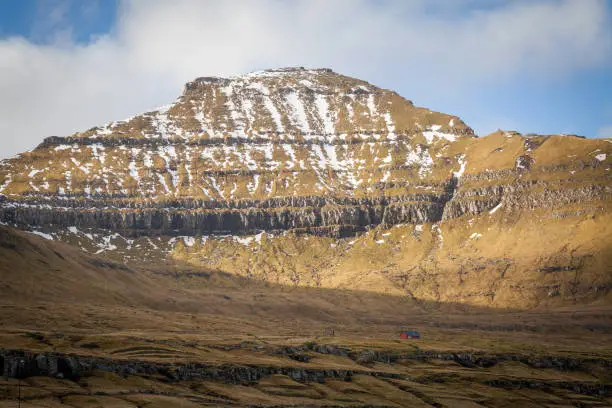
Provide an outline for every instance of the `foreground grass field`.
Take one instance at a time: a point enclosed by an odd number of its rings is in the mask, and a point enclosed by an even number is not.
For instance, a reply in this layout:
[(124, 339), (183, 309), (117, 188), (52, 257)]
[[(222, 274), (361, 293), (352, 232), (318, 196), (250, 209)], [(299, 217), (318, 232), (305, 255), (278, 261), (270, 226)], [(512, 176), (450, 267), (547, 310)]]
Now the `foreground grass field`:
[[(609, 335), (597, 342), (585, 343), (577, 328), (573, 335), (491, 331), (467, 329), (438, 329), (425, 327), (422, 331), (424, 339), (419, 341), (399, 341), (391, 334), (380, 333), (376, 338), (367, 334), (332, 337), (274, 335), (273, 331), (250, 333), (194, 332), (141, 330), (63, 332), (59, 330), (44, 332), (3, 331), (0, 343), (5, 350), (17, 346), (32, 353), (23, 356), (55, 355), (87, 364), (103, 361), (105, 367), (67, 378), (30, 376), (21, 381), (22, 406), (125, 407), (254, 406), (431, 406), (439, 407), (560, 406), (604, 407), (612, 405), (612, 358)], [(1, 407), (11, 407), (16, 405), (19, 379), (3, 377), (0, 383)]]
[[(21, 407), (118, 407), (279, 406), (462, 407), (603, 407), (612, 405), (612, 314), (607, 302), (553, 309), (519, 310), (493, 310), (453, 304), (419, 302), (409, 298), (365, 292), (272, 285), (212, 271), (196, 273), (184, 264), (127, 267), (82, 253), (78, 249), (3, 228), (0, 237), (0, 303), (0, 354), (4, 375), (0, 380), (0, 407), (16, 407), (21, 393)], [(399, 340), (400, 329), (420, 330), (422, 340)], [(334, 329), (335, 336), (325, 336), (328, 328)], [(24, 360), (22, 372), (14, 369)]]

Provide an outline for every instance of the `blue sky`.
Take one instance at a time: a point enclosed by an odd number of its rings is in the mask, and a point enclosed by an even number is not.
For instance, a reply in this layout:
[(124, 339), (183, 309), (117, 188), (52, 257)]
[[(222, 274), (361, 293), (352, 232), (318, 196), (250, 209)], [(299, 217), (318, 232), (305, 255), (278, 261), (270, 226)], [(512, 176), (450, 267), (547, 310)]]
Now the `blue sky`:
[(398, 92), (420, 106), (457, 115), (483, 136), (499, 128), (539, 133), (574, 133), (591, 137), (612, 137), (612, 0), (293, 0), (230, 0), (223, 2), (200, 0), (0, 0), (0, 137), (4, 145), (0, 158), (31, 148), (46, 136), (67, 134), (138, 113), (172, 101), (180, 92), (183, 84), (196, 76), (233, 74), (277, 66), (330, 67), (337, 71)]
[(100, 1), (80, 0), (63, 1), (51, 0), (3, 0), (0, 4), (2, 11), (0, 18), (0, 36), (4, 37), (17, 36), (22, 36), (35, 43), (43, 44), (51, 42), (58, 31), (70, 26), (73, 39), (80, 43), (88, 43), (92, 37), (108, 33), (113, 27), (117, 14), (118, 3), (114, 0), (104, 0)]

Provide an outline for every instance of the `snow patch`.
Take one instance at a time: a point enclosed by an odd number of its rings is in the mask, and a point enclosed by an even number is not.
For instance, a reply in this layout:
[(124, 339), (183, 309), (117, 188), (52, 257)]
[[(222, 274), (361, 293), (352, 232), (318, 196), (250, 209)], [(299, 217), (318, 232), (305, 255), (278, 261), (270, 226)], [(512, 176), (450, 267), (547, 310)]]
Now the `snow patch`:
[(48, 240), (54, 240), (54, 238), (52, 235), (48, 234), (38, 231), (28, 231), (29, 233), (40, 236), (41, 237)]
[(431, 172), (431, 169), (434, 163), (432, 158), (427, 149), (422, 149), (420, 145), (417, 145), (415, 150), (410, 150), (407, 155), (406, 162), (407, 165), (416, 165), (420, 167), (418, 173), (420, 178), (423, 178), (427, 173)]
[(294, 125), (298, 128), (303, 132), (309, 132), (310, 128), (306, 114), (304, 105), (300, 99), (297, 92), (293, 91), (285, 97), (286, 101), (289, 105), (291, 112), (291, 116), (294, 121)]
[(432, 125), (429, 130), (424, 131), (423, 134), (427, 141), (430, 145), (434, 140), (434, 138), (443, 139), (453, 142), (456, 140), (456, 135), (450, 133), (440, 132), (441, 126), (439, 125)]
[(501, 201), (497, 206), (490, 210), (489, 213), (491, 215), (498, 211), (500, 207), (501, 209), (502, 203)]
[(321, 119), (322, 123), (323, 130), (325, 134), (331, 134), (335, 133), (334, 119), (332, 116), (333, 112), (330, 111), (328, 102), (325, 95), (317, 94), (315, 100), (315, 104), (319, 118)]
[(260, 175), (258, 174), (254, 174), (253, 176), (253, 180), (248, 182), (247, 184), (247, 188), (250, 193), (253, 194), (255, 193), (259, 185), (259, 179)]
[(233, 236), (232, 239), (240, 244), (246, 247), (248, 247), (252, 241), (253, 242), (255, 239), (255, 237), (253, 236), (244, 237), (238, 236)]
[(390, 112), (386, 112), (383, 116), (383, 117), (385, 121), (388, 133), (387, 138), (392, 140), (396, 139), (395, 132), (395, 125), (392, 119)]
[(455, 172), (453, 172), (454, 175), (457, 179), (461, 177), (464, 173), (466, 167), (467, 161), (464, 161), (464, 155), (461, 155), (458, 160), (460, 167), (459, 171)]
[(34, 169), (28, 174), (28, 178), (32, 178), (33, 177), (37, 174), (42, 172), (45, 170), (40, 170)]

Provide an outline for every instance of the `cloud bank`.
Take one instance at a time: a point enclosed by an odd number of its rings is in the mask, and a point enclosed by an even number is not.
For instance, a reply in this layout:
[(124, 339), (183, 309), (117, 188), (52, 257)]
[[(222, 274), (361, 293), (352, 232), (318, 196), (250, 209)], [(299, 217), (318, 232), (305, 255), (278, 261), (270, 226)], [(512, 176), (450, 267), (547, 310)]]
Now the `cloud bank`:
[(612, 125), (608, 125), (600, 128), (598, 131), (597, 137), (602, 138), (608, 138), (612, 139)]
[(111, 32), (84, 43), (71, 40), (69, 21), (59, 25), (54, 19), (48, 42), (31, 42), (21, 37), (0, 39), (0, 158), (32, 148), (46, 136), (67, 134), (144, 111), (173, 100), (180, 92), (184, 83), (198, 76), (236, 74), (264, 68), (285, 66), (330, 67), (343, 74), (355, 76), (398, 91), (419, 104), (418, 96), (428, 94), (428, 101), (449, 94), (465, 93), (473, 87), (485, 87), (521, 78), (554, 81), (582, 70), (609, 64), (612, 59), (612, 33), (610, 12), (604, 0), (485, 1), (481, 0), (303, 0), (287, 1), (279, 0), (178, 1), (132, 0), (119, 3), (116, 22)]

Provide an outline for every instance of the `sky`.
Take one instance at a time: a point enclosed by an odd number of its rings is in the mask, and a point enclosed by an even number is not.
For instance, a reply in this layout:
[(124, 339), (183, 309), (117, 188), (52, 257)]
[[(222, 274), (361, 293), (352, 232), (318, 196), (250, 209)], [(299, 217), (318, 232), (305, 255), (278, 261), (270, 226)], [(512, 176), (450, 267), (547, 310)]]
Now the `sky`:
[(198, 76), (227, 76), (268, 68), (292, 66), (323, 67), (396, 91), (419, 106), (459, 116), (481, 136), (500, 129), (543, 134), (564, 133), (596, 137), (612, 137), (612, 0), (230, 0), (220, 1), (198, 0), (1, 0), (0, 5), (0, 159), (33, 148), (47, 136), (69, 134), (146, 111), (173, 101), (182, 91), (183, 84)]

